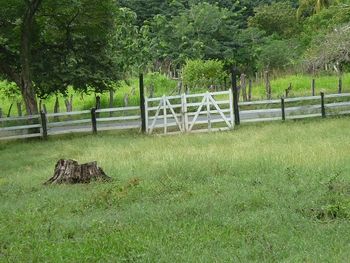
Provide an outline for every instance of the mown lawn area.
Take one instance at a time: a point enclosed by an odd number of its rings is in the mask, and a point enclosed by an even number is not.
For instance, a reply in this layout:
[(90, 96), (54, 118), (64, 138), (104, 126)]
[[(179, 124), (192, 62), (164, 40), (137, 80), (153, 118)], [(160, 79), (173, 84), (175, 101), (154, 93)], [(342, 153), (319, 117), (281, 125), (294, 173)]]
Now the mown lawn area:
[[(46, 141), (14, 142), (0, 143), (0, 262), (346, 262), (350, 257), (350, 117), (345, 118), (252, 125), (244, 125), (230, 132), (162, 137), (122, 133), (107, 133), (96, 136), (88, 135), (54, 137)], [(55, 163), (59, 158), (72, 158), (82, 162), (96, 160), (113, 179), (112, 183), (96, 183), (85, 185), (43, 186), (44, 182), (52, 176)]]

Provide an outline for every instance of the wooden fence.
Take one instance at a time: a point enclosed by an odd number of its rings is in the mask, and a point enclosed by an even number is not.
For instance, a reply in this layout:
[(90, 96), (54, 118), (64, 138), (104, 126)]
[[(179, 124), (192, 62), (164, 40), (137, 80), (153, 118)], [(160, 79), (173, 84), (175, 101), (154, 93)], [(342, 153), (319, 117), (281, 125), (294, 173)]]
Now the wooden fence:
[(146, 132), (150, 134), (154, 132), (154, 130), (158, 128), (165, 134), (169, 133), (168, 128), (171, 128), (171, 133), (202, 131), (209, 131), (233, 129), (234, 127), (233, 102), (231, 89), (229, 91), (195, 94), (183, 94), (180, 96), (165, 96), (158, 98), (146, 98), (145, 102), (146, 120)]
[[(283, 98), (276, 100), (246, 101), (238, 103), (238, 109), (234, 110), (234, 95), (229, 91), (175, 96), (165, 96), (158, 98), (145, 98), (145, 125), (147, 133), (178, 133), (202, 131), (212, 131), (233, 129), (237, 114), (239, 123), (252, 123), (268, 121), (280, 121), (350, 114), (350, 93), (326, 95), (322, 93), (318, 96), (291, 98)], [(91, 133), (110, 130), (123, 130), (134, 129), (141, 130), (142, 118), (140, 107), (125, 107), (61, 113), (53, 113), (22, 117), (0, 118), (0, 140), (5, 140), (53, 136), (61, 134), (86, 132)]]

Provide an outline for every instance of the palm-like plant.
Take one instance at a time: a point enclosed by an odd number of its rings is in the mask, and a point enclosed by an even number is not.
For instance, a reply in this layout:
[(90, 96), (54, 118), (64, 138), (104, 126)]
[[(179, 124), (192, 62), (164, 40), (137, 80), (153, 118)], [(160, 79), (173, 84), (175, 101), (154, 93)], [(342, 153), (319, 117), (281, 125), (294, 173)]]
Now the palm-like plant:
[(334, 4), (338, 3), (341, 1), (339, 0), (299, 0), (299, 7), (297, 13), (298, 17), (300, 17), (306, 14), (309, 15), (316, 13), (319, 13), (322, 9), (327, 8), (331, 5)]

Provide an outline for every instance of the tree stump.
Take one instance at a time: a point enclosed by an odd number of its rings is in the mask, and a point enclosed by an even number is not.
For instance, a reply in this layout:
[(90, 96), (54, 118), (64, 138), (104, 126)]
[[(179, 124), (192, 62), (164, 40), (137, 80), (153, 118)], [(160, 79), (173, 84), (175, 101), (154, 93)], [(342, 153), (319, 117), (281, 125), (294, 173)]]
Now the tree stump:
[(61, 159), (56, 164), (53, 177), (48, 180), (45, 184), (74, 184), (85, 183), (83, 184), (89, 183), (92, 181), (108, 181), (112, 179), (105, 174), (103, 170), (97, 166), (97, 162), (93, 162), (79, 165), (77, 161), (71, 160), (65, 160)]

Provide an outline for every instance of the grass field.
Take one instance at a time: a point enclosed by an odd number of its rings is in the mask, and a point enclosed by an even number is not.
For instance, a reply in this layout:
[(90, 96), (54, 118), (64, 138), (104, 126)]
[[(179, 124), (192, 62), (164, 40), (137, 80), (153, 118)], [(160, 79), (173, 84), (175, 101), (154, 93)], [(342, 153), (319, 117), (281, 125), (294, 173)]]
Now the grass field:
[[(242, 126), (231, 132), (163, 137), (144, 136), (122, 133), (107, 133), (96, 136), (88, 135), (53, 138), (48, 141), (10, 142), (0, 144), (0, 262), (344, 262), (349, 261), (350, 251), (350, 118), (331, 119)], [(96, 160), (113, 179), (113, 183), (96, 183), (88, 185), (58, 186), (47, 186), (41, 185), (52, 175), (55, 162), (61, 158), (72, 158), (82, 162)]]
[[(293, 97), (311, 95), (311, 86), (312, 76), (304, 75), (291, 75), (271, 80), (272, 94), (274, 98), (279, 98), (285, 94), (285, 88), (286, 90), (291, 82), (292, 85), (292, 90), (289, 95)], [(138, 79), (132, 78), (127, 83), (123, 82), (116, 88), (114, 103), (115, 108), (125, 106), (124, 101), (125, 94), (128, 94), (128, 101), (129, 105), (139, 105), (139, 94)], [(154, 86), (154, 96), (173, 95), (177, 93), (177, 82), (173, 80), (169, 80), (165, 76), (154, 74), (145, 76), (145, 82), (146, 88), (153, 84)], [(338, 93), (338, 76), (316, 76), (316, 94), (318, 94), (322, 91), (329, 93)], [(81, 94), (70, 91), (68, 96), (73, 95), (73, 110), (82, 110), (91, 109), (95, 104), (95, 94)], [(264, 99), (266, 98), (265, 88), (262, 83), (253, 83), (253, 100)], [(13, 101), (5, 98), (0, 93), (0, 108), (2, 108), (3, 116), (7, 114), (10, 106)], [(350, 73), (348, 73), (343, 75), (343, 92), (350, 92)], [(49, 112), (53, 112), (55, 100), (55, 96), (52, 96), (43, 101)], [(101, 98), (102, 107), (107, 108), (109, 107), (109, 93), (105, 93), (103, 94), (98, 94)], [(64, 102), (64, 98), (61, 94), (59, 97), (60, 105), (60, 111), (66, 111)], [(11, 114), (13, 117), (17, 115), (16, 103), (12, 109)], [(205, 89), (200, 90), (191, 90), (192, 93), (198, 93), (206, 91)], [(6, 85), (5, 82), (0, 82), (0, 87)], [(146, 92), (149, 97), (149, 90)]]

